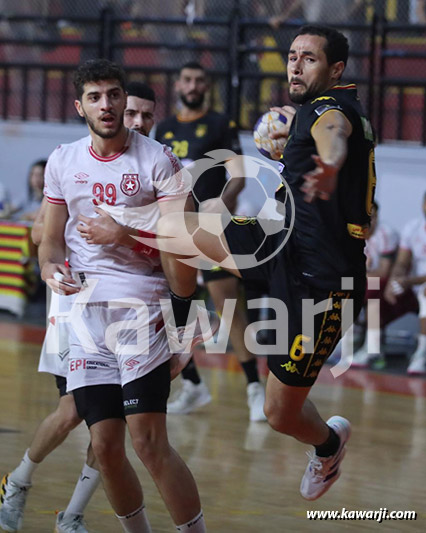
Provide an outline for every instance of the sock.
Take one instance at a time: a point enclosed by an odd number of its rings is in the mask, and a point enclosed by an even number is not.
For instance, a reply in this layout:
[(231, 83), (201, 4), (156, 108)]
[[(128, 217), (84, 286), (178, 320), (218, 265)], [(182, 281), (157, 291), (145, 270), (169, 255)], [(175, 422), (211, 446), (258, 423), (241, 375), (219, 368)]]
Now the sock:
[(181, 532), (202, 533), (206, 533), (206, 527), (202, 510), (201, 510), (199, 514), (187, 523), (177, 526), (176, 524), (176, 530)]
[(426, 335), (422, 334), (419, 334), (418, 337), (418, 343), (416, 351), (421, 351), (425, 352), (426, 350)]
[(83, 514), (84, 510), (97, 487), (100, 481), (100, 476), (99, 471), (84, 464), (84, 465), (70, 501), (63, 515), (72, 514)]
[(190, 380), (193, 384), (197, 385), (201, 383), (201, 379), (194, 361), (192, 357), (186, 366), (181, 372), (183, 379)]
[(328, 426), (329, 428), (329, 436), (325, 442), (319, 446), (315, 446), (315, 452), (317, 456), (322, 457), (328, 457), (335, 454), (340, 446), (340, 438), (332, 428)]
[(170, 289), (170, 293), (173, 315), (174, 313), (175, 323), (176, 327), (185, 326), (187, 323), (192, 301), (195, 295), (195, 292), (187, 297), (182, 297), (177, 295), (172, 291)]
[(259, 382), (259, 378), (257, 364), (257, 360), (258, 359), (254, 358), (248, 361), (240, 363), (245, 374), (247, 379), (248, 384), (255, 382)]
[(27, 485), (31, 485), (32, 476), (34, 471), (39, 465), (39, 463), (35, 463), (29, 458), (28, 453), (29, 449), (27, 449), (18, 467), (10, 474), (9, 479), (18, 485), (24, 486)]
[(151, 527), (149, 523), (144, 504), (139, 509), (125, 516), (120, 516), (116, 515), (121, 524), (121, 525), (126, 533), (152, 533)]

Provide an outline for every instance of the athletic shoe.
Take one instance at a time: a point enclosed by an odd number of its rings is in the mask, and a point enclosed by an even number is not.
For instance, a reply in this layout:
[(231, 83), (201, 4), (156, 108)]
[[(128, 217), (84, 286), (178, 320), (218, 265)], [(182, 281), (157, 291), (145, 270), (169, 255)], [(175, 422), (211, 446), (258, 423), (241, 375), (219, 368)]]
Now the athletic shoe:
[(83, 519), (83, 515), (79, 514), (73, 514), (71, 513), (64, 516), (65, 512), (61, 510), (57, 515), (56, 525), (53, 533), (88, 533), (86, 526)]
[(194, 384), (189, 380), (184, 379), (182, 388), (174, 401), (168, 404), (167, 411), (170, 414), (188, 414), (200, 407), (201, 407), (210, 403), (212, 398), (206, 385), (202, 382), (198, 384)]
[(24, 511), (29, 488), (31, 488), (31, 484), (23, 486), (18, 485), (9, 479), (10, 474), (6, 474), (2, 479), (0, 491), (0, 526), (4, 531), (13, 532), (20, 530), (22, 527)]
[(338, 416), (333, 416), (326, 422), (336, 433), (340, 439), (340, 444), (336, 453), (329, 457), (319, 457), (313, 452), (306, 453), (310, 459), (301, 483), (300, 490), (301, 496), (307, 500), (315, 500), (325, 493), (340, 476), (340, 464), (345, 456), (346, 450), (345, 444), (350, 437), (351, 431), (351, 427), (349, 421), (342, 417)]
[(250, 421), (265, 421), (267, 420), (263, 410), (265, 399), (265, 393), (263, 385), (259, 382), (253, 382), (248, 384), (247, 389), (247, 402), (249, 407), (250, 413)]
[(410, 375), (419, 375), (426, 374), (426, 354), (424, 350), (416, 350), (411, 357), (409, 365), (406, 372)]
[[(209, 320), (209, 324), (206, 328), (204, 323), (200, 324), (200, 320), (196, 320), (186, 326), (182, 326), (175, 328), (168, 328), (168, 338), (170, 348), (173, 354), (170, 363), (171, 380), (172, 380), (185, 368), (192, 356), (192, 352), (196, 346), (212, 338), (218, 330), (220, 325), (220, 320), (217, 314), (207, 310)], [(195, 321), (195, 329), (192, 328)]]
[(362, 347), (354, 353), (351, 365), (351, 367), (356, 368), (367, 368), (372, 358), (368, 352), (365, 348), (366, 347)]

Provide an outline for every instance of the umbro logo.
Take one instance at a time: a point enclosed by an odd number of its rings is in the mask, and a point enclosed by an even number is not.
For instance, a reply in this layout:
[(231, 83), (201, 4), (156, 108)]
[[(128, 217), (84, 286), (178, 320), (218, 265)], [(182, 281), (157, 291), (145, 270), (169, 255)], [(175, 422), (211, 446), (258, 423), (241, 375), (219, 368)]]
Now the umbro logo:
[(89, 178), (89, 175), (83, 172), (80, 172), (74, 175), (74, 176), (76, 180), (75, 183), (86, 184), (88, 183), (87, 178)]

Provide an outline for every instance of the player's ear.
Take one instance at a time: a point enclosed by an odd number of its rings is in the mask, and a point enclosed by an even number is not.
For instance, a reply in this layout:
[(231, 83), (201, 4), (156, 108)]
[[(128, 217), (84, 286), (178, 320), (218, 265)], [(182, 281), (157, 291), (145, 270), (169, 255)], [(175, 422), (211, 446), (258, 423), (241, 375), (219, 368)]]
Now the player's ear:
[(80, 116), (81, 117), (85, 116), (84, 115), (82, 111), (81, 103), (80, 100), (75, 100), (74, 103), (75, 107), (77, 111)]
[(342, 77), (344, 69), (345, 69), (345, 65), (343, 61), (338, 61), (331, 66), (331, 74), (333, 79), (337, 81), (338, 80)]

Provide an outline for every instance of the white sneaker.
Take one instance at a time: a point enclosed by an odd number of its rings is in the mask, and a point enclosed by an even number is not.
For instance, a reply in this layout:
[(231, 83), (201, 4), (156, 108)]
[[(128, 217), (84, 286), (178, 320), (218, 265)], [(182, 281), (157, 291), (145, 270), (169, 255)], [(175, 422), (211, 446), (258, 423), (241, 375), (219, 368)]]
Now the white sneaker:
[(248, 383), (247, 390), (247, 402), (249, 407), (250, 413), (250, 421), (266, 421), (267, 419), (265, 415), (263, 410), (265, 399), (265, 393), (263, 385), (259, 382)]
[(369, 363), (372, 358), (371, 356), (365, 348), (366, 347), (362, 347), (354, 353), (351, 365), (351, 367), (356, 368), (367, 368), (369, 365)]
[(340, 444), (339, 448), (335, 454), (329, 457), (319, 457), (313, 452), (306, 453), (310, 459), (301, 483), (300, 490), (301, 496), (307, 500), (315, 500), (325, 493), (340, 476), (340, 471), (339, 467), (345, 455), (346, 451), (345, 445), (350, 437), (351, 431), (351, 426), (349, 421), (342, 417), (338, 416), (333, 416), (326, 422), (337, 434), (340, 438)]
[(220, 320), (217, 314), (211, 311), (207, 311), (209, 322), (208, 326), (196, 319), (195, 321), (185, 326), (174, 328), (167, 326), (167, 331), (169, 344), (172, 354), (170, 365), (171, 381), (185, 368), (192, 356), (193, 351), (196, 346), (212, 338), (218, 330), (220, 325)]
[(20, 530), (22, 527), (24, 511), (29, 489), (32, 485), (20, 486), (9, 479), (10, 474), (6, 474), (2, 479), (0, 491), (0, 526), (4, 531), (13, 532)]
[(198, 408), (210, 403), (212, 398), (206, 385), (202, 382), (198, 384), (194, 384), (189, 380), (184, 379), (182, 388), (174, 401), (168, 404), (167, 409), (167, 414), (186, 414), (190, 413)]
[(426, 374), (426, 354), (424, 350), (416, 350), (411, 357), (409, 365), (406, 372), (410, 375), (419, 375)]
[(83, 515), (79, 514), (73, 514), (71, 513), (64, 516), (64, 511), (60, 511), (57, 515), (56, 525), (55, 528), (54, 533), (88, 533), (86, 526), (83, 519)]

